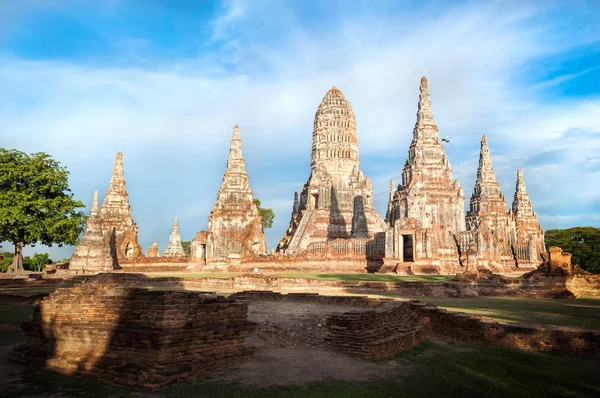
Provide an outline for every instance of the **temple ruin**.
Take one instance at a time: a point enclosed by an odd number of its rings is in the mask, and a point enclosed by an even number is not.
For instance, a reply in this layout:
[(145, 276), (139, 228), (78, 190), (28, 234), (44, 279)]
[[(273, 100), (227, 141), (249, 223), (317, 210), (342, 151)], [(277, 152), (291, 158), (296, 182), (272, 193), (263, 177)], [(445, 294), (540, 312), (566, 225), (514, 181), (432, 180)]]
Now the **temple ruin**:
[(115, 260), (126, 259), (131, 259), (143, 255), (141, 247), (138, 242), (138, 227), (132, 217), (132, 210), (130, 205), (124, 177), (122, 153), (118, 151), (114, 167), (113, 172), (107, 192), (100, 211), (100, 217), (102, 220), (102, 232), (105, 239), (110, 245), (111, 254)]
[(516, 188), (512, 205), (510, 212), (512, 217), (514, 218), (516, 235), (513, 246), (513, 250), (517, 263), (518, 269), (535, 269), (539, 263), (540, 254), (546, 251), (544, 240), (544, 233), (537, 220), (536, 214), (533, 210), (531, 202), (527, 193), (525, 183), (523, 177), (522, 169), (517, 169), (517, 175)]
[(364, 176), (359, 166), (358, 138), (355, 114), (349, 102), (339, 89), (333, 87), (327, 92), (316, 111), (312, 138), (311, 173), (299, 196), (296, 193), (290, 225), (284, 237), (279, 243), (277, 250), (287, 254), (302, 254), (317, 255), (325, 253), (327, 241), (357, 239), (355, 246), (350, 249), (345, 241), (333, 246), (333, 254), (347, 254), (348, 250), (365, 254), (365, 240), (373, 238), (376, 234), (385, 232), (386, 224), (374, 208), (370, 178)]
[(114, 262), (110, 250), (109, 244), (105, 241), (102, 230), (102, 220), (99, 215), (99, 208), (98, 191), (96, 190), (94, 195), (89, 217), (88, 217), (85, 230), (81, 240), (75, 249), (74, 253), (70, 260), (70, 268), (76, 270), (82, 270), (82, 272), (108, 272), (114, 270)]
[[(305, 272), (362, 272), (369, 271), (401, 273), (451, 274), (484, 270), (502, 273), (530, 271), (538, 266), (545, 251), (542, 231), (526, 191), (522, 170), (518, 170), (515, 196), (511, 209), (507, 210), (505, 198), (496, 179), (486, 136), (482, 137), (477, 178), (466, 216), (463, 190), (458, 180), (453, 180), (451, 167), (435, 123), (427, 78), (422, 77), (416, 120), (400, 185), (391, 180), (389, 200), (385, 220), (375, 211), (370, 179), (359, 168), (358, 137), (355, 114), (348, 100), (336, 87), (331, 88), (323, 98), (315, 114), (312, 137), (311, 172), (300, 193), (295, 193), (289, 228), (273, 253), (267, 253), (262, 223), (245, 168), (239, 127), (234, 125), (228, 161), (215, 204), (208, 218), (208, 230), (198, 232), (192, 241), (188, 258), (183, 249), (176, 217), (165, 252), (160, 256), (156, 240), (144, 257), (138, 241), (138, 228), (133, 219), (124, 179), (122, 153), (118, 152), (108, 191), (97, 217), (91, 214), (86, 232), (71, 261), (71, 269), (85, 269), (96, 272), (117, 267), (136, 272), (188, 271), (195, 270), (244, 272), (250, 270)], [(102, 257), (105, 250), (97, 242), (101, 234), (113, 258), (111, 265)]]
[(499, 184), (496, 180), (486, 136), (484, 135), (481, 141), (479, 164), (475, 186), (470, 201), (470, 209), (467, 213), (466, 220), (467, 232), (460, 234), (459, 242), (463, 246), (474, 240), (477, 246), (477, 267), (491, 270), (495, 272), (510, 272), (516, 270), (516, 262), (512, 250), (515, 233), (515, 226), (513, 218), (507, 211), (505, 198)]
[(245, 257), (249, 257), (266, 253), (266, 245), (262, 228), (262, 219), (254, 202), (254, 197), (245, 168), (239, 128), (236, 124), (233, 129), (233, 135), (225, 173), (223, 177), (222, 184), (217, 194), (217, 201), (208, 218), (208, 231), (199, 231), (191, 243), (191, 260), (199, 264), (238, 262)]
[(465, 229), (464, 208), (464, 194), (458, 180), (452, 180), (452, 170), (439, 137), (428, 89), (428, 81), (424, 76), (421, 80), (417, 117), (407, 159), (402, 174), (402, 183), (396, 188), (394, 181), (391, 182), (389, 203), (386, 218), (389, 228), (386, 233), (386, 250), (384, 264), (384, 269), (399, 272), (429, 272), (452, 273), (459, 269), (459, 265), (454, 234)]

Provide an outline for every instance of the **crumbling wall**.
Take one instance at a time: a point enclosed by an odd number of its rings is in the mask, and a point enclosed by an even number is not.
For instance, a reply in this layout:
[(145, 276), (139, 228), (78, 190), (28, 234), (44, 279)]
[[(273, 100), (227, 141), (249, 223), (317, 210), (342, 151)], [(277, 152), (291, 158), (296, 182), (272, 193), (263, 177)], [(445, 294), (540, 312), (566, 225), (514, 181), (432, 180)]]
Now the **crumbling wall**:
[(412, 301), (412, 308), (423, 316), (429, 318), (431, 322), (432, 337), (446, 340), (480, 344), (487, 344), (532, 351), (549, 351), (573, 353), (587, 353), (600, 354), (600, 331), (593, 331), (572, 327), (563, 327), (544, 325), (508, 323), (469, 314), (447, 311), (420, 301)]
[(373, 310), (365, 311), (352, 311), (339, 315), (332, 315), (328, 317), (326, 322), (328, 330), (328, 334), (325, 339), (329, 347), (347, 354), (365, 359), (375, 360), (392, 356), (400, 352), (419, 344), (431, 334), (431, 328), (429, 318), (424, 317), (412, 311), (409, 303), (391, 302)]
[(22, 327), (27, 337), (26, 343), (16, 348), (11, 354), (11, 359), (64, 374), (101, 378), (119, 384), (153, 391), (183, 380), (193, 380), (220, 366), (236, 363), (254, 351), (245, 342), (256, 326), (247, 319), (247, 304), (219, 297), (211, 293), (152, 291), (109, 283), (87, 283), (68, 289), (58, 289), (43, 300), (34, 311), (33, 319), (23, 323)]
[(162, 277), (150, 278), (141, 274), (125, 274), (111, 273), (109, 274), (100, 274), (94, 278), (111, 275), (117, 282), (133, 286), (154, 286), (167, 287), (177, 284), (186, 288), (219, 289), (250, 290), (289, 290), (310, 292), (323, 291), (360, 294), (381, 293), (409, 296), (454, 297), (465, 297), (475, 295), (474, 290), (462, 284), (451, 282), (380, 282), (358, 281), (331, 281), (319, 279), (288, 277), (281, 277), (258, 274), (249, 274), (232, 277), (219, 277), (193, 278)]
[(575, 274), (568, 278), (566, 282), (566, 285), (569, 291), (573, 293), (577, 297), (585, 296), (600, 297), (600, 274), (592, 274), (590, 273), (586, 274), (580, 273), (582, 274)]

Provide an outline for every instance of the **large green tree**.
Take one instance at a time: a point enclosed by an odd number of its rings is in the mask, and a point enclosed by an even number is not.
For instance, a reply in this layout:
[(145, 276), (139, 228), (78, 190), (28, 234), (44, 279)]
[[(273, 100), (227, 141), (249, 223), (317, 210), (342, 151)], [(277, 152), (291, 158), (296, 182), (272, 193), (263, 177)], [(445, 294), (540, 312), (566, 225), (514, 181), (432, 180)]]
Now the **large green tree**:
[(600, 229), (593, 227), (575, 227), (567, 229), (553, 229), (545, 232), (545, 243), (547, 248), (554, 246), (560, 247), (567, 252), (572, 253), (572, 263), (578, 265), (582, 268), (591, 272), (600, 273)]
[(85, 223), (85, 213), (76, 209), (85, 207), (83, 203), (74, 199), (68, 185), (69, 172), (48, 154), (42, 153), (27, 154), (17, 150), (0, 148), (0, 242), (7, 241), (14, 244), (14, 258), (9, 270), (16, 272), (23, 270), (23, 261), (22, 250), (24, 246), (38, 243), (49, 246), (76, 243)]
[(256, 205), (259, 213), (261, 215), (262, 221), (262, 226), (263, 230), (266, 228), (270, 228), (272, 227), (275, 216), (274, 211), (270, 208), (263, 208), (262, 209), (260, 200), (254, 197), (253, 201)]

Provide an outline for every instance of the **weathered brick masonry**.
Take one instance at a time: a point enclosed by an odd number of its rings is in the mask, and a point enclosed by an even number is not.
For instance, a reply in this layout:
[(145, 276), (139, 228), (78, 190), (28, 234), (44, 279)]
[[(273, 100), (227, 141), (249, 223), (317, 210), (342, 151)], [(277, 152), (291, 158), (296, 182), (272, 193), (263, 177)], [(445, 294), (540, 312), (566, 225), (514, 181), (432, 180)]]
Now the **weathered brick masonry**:
[(329, 347), (349, 355), (355, 356), (366, 359), (379, 359), (392, 356), (418, 344), (431, 335), (430, 319), (412, 311), (409, 303), (403, 302), (391, 302), (383, 304), (378, 308), (368, 311), (352, 311), (339, 315), (332, 315), (327, 320), (328, 333), (326, 340)]
[(452, 312), (418, 301), (412, 301), (413, 310), (430, 319), (431, 325), (432, 337), (447, 340), (481, 344), (487, 344), (534, 351), (549, 351), (571, 353), (587, 353), (600, 354), (600, 331), (569, 327), (562, 327), (545, 325), (506, 323), (469, 314)]
[(327, 304), (347, 305), (357, 309), (342, 314), (329, 316), (326, 321), (328, 334), (325, 339), (329, 347), (347, 354), (367, 359), (378, 359), (392, 356), (419, 343), (429, 337), (444, 340), (481, 344), (488, 344), (526, 350), (600, 354), (600, 331), (580, 328), (506, 323), (475, 315), (448, 311), (420, 301), (400, 302), (388, 299), (377, 299), (355, 296), (321, 296), (317, 294), (297, 293), (284, 294), (268, 291), (238, 292), (231, 296), (239, 300), (249, 301), (256, 300), (281, 300)]
[(26, 343), (16, 348), (10, 355), (13, 360), (66, 374), (108, 379), (118, 384), (150, 390), (157, 390), (182, 380), (193, 380), (220, 366), (236, 363), (254, 351), (245, 341), (256, 325), (247, 319), (247, 304), (219, 297), (214, 294), (164, 291), (151, 291), (114, 284), (93, 284), (87, 283), (68, 289), (58, 289), (43, 300), (35, 310), (33, 320), (21, 324), (27, 338)]

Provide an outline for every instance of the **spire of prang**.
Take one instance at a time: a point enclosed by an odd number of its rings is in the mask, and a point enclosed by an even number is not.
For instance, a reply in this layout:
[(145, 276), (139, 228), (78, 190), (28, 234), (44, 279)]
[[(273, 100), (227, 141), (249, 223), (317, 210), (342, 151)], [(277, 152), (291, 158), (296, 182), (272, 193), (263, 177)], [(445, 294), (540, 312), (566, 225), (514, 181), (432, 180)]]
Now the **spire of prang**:
[(118, 151), (116, 158), (110, 183), (104, 200), (102, 206), (101, 213), (105, 213), (109, 207), (118, 207), (127, 211), (127, 216), (131, 217), (131, 210), (125, 183), (123, 167), (122, 153)]
[(491, 156), (489, 151), (486, 134), (482, 136), (480, 147), (480, 151), (479, 166), (477, 172), (477, 182), (491, 181), (496, 182), (495, 173), (492, 164)]
[(337, 87), (333, 86), (324, 96), (316, 111), (313, 126), (311, 162), (311, 168), (314, 173), (319, 167), (331, 175), (336, 175), (342, 178), (351, 174), (355, 166), (359, 165), (358, 140), (358, 134), (356, 126), (356, 117), (349, 101)]
[(90, 216), (94, 216), (98, 215), (99, 209), (99, 194), (98, 190), (95, 190), (92, 204), (90, 212)]
[(99, 214), (98, 207), (98, 190), (95, 190), (91, 208), (89, 216), (87, 220), (86, 227), (84, 235), (89, 234), (102, 237), (101, 223), (101, 219), (99, 217), (98, 212)]
[(231, 189), (243, 190), (248, 192), (249, 195), (252, 195), (249, 185), (249, 181), (247, 173), (245, 169), (245, 162), (242, 151), (242, 144), (240, 136), (240, 129), (236, 124), (233, 129), (233, 134), (231, 142), (230, 151), (225, 172), (223, 176), (221, 187), (217, 195), (217, 202), (219, 202), (226, 199), (227, 195), (225, 192)]
[(105, 240), (107, 240), (111, 246), (111, 252), (116, 255), (118, 259), (125, 258), (134, 258), (142, 254), (142, 250), (138, 242), (138, 228), (132, 217), (132, 211), (129, 200), (124, 177), (122, 153), (117, 154), (110, 183), (99, 213), (102, 220), (102, 230)]
[(227, 161), (226, 174), (229, 172), (234, 173), (241, 173), (246, 174), (245, 165), (245, 161), (243, 157), (242, 148), (242, 144), (240, 136), (240, 130), (237, 124), (233, 128), (233, 134), (231, 142), (230, 151), (229, 156)]
[(522, 169), (520, 167), (517, 171), (516, 193), (516, 194), (527, 195), (526, 191), (526, 187), (524, 182), (523, 177)]
[(116, 157), (109, 187), (109, 191), (110, 190), (120, 191), (125, 185), (124, 174), (123, 167), (122, 152), (118, 152)]
[(296, 214), (299, 210), (299, 197), (298, 192), (294, 192), (294, 198), (292, 215)]
[(526, 186), (523, 177), (522, 169), (519, 168), (517, 171), (517, 178), (515, 192), (513, 201), (512, 205), (512, 209), (513, 213), (517, 218), (523, 216), (530, 216), (534, 215), (534, 213), (531, 202), (526, 191)]
[(437, 127), (435, 126), (434, 115), (432, 108), (432, 104), (430, 99), (429, 92), (428, 81), (426, 77), (422, 77), (420, 84), (420, 93), (418, 105), (417, 120), (415, 125), (415, 129), (421, 129), (427, 126), (433, 127), (437, 134)]

